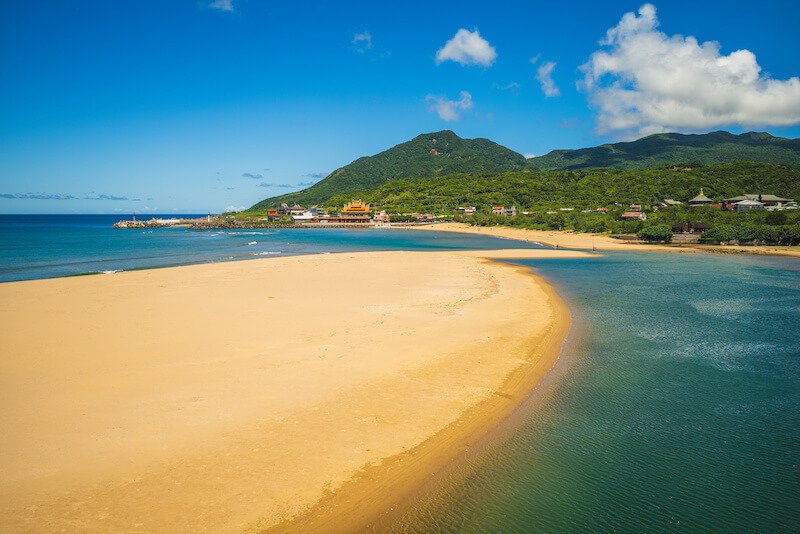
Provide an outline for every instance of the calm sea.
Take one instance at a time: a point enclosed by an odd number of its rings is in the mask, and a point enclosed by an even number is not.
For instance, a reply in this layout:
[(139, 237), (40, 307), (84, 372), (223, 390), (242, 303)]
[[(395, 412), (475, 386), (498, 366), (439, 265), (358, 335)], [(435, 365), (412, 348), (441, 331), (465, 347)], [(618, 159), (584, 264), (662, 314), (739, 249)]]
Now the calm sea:
[[(0, 215), (0, 282), (118, 271), (123, 270), (248, 259), (281, 255), (373, 250), (441, 250), (531, 247), (536, 245), (481, 236), (461, 236), (445, 233), (416, 232), (396, 229), (366, 229), (352, 230), (330, 229), (196, 230), (178, 228), (142, 229), (115, 229), (111, 226), (122, 217), (114, 215)], [(170, 214), (163, 217), (182, 217)]]
[(556, 285), (576, 315), (576, 327), (555, 371), (507, 422), (433, 481), (400, 512), (378, 525), (376, 531), (413, 532), (632, 532), (800, 532), (800, 260), (744, 256), (638, 253), (610, 253), (592, 260), (541, 260), (524, 262)]
[[(558, 366), (513, 416), (430, 483), (395, 514), (374, 527), (377, 532), (797, 532), (800, 528), (800, 260), (769, 257), (615, 252), (588, 259), (522, 261), (554, 283), (569, 304), (577, 321)], [(429, 250), (522, 247), (526, 244), (477, 236), (395, 230), (259, 230), (253, 231), (113, 230), (114, 216), (0, 216), (0, 280), (4, 281), (276, 255), (365, 250)]]

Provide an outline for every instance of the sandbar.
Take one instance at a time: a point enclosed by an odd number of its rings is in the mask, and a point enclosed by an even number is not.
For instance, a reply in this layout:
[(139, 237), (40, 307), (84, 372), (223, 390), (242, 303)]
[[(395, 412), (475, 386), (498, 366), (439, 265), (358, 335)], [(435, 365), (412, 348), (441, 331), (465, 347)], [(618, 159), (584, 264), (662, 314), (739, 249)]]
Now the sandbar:
[(286, 257), (0, 284), (0, 423), (3, 429), (0, 459), (0, 529), (4, 531), (244, 532), (270, 530), (349, 530), (365, 524), (512, 411), (554, 363), (569, 324), (569, 312), (551, 287), (525, 268), (488, 259), (585, 256), (575, 251), (518, 250), (471, 252), (367, 252)]

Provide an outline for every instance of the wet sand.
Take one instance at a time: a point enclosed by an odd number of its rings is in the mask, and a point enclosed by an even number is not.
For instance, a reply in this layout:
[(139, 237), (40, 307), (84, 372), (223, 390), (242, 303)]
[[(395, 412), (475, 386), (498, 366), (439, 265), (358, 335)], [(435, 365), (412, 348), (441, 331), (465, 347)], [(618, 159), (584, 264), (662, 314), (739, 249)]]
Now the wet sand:
[(379, 252), (303, 256), (169, 268), (104, 275), (0, 284), (0, 422), (4, 430), (0, 459), (0, 527), (4, 531), (171, 531), (347, 530), (366, 524), (508, 414), (555, 362), (570, 319), (565, 307), (549, 286), (525, 269), (484, 258), (582, 256), (580, 252), (527, 250), (474, 252)]

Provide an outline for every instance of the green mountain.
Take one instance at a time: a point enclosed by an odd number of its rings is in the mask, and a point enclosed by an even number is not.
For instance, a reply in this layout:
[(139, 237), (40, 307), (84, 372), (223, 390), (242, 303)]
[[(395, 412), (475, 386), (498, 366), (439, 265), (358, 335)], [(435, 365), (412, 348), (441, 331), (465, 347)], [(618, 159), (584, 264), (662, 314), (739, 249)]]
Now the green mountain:
[[(344, 199), (349, 200), (358, 193), (403, 179), (423, 179), (456, 174), (473, 174), (492, 175), (512, 171), (564, 171), (607, 168), (626, 170), (663, 168), (675, 165), (677, 173), (682, 168), (700, 165), (738, 161), (754, 161), (779, 164), (800, 168), (800, 140), (775, 137), (767, 133), (752, 132), (736, 135), (722, 131), (693, 135), (671, 133), (651, 135), (635, 141), (574, 150), (555, 150), (543, 156), (527, 160), (521, 155), (487, 139), (463, 139), (450, 130), (420, 135), (374, 156), (362, 157), (336, 170), (319, 182), (304, 190), (266, 199), (254, 205), (250, 210), (263, 210), (283, 203), (307, 205), (320, 204), (333, 205), (329, 201), (335, 197), (337, 203)], [(661, 191), (663, 195), (671, 195), (668, 189)], [(487, 194), (493, 191), (486, 183)], [(559, 179), (557, 175), (547, 179)]]
[(573, 150), (555, 150), (543, 156), (528, 160), (529, 167), (538, 170), (567, 170), (591, 168), (613, 168), (636, 169), (660, 167), (688, 162), (705, 164), (749, 160), (800, 166), (800, 139), (791, 139), (776, 137), (764, 132), (752, 132), (736, 135), (723, 131), (717, 131), (706, 134), (687, 135), (674, 133), (654, 134), (635, 141), (601, 145), (596, 147)]
[(282, 203), (307, 205), (320, 203), (336, 195), (347, 194), (378, 186), (395, 179), (410, 178), (425, 178), (467, 172), (495, 173), (524, 168), (526, 161), (523, 156), (487, 139), (463, 139), (450, 130), (421, 134), (409, 141), (372, 156), (360, 158), (347, 165), (336, 170), (319, 182), (304, 190), (266, 199), (253, 206), (252, 211), (276, 206)]
[[(698, 165), (638, 170), (614, 169), (592, 169), (568, 171), (516, 171), (497, 174), (460, 174), (429, 179), (399, 179), (358, 193), (359, 198), (391, 213), (421, 212), (447, 214), (461, 206), (474, 206), (487, 213), (492, 205), (515, 205), (520, 209), (542, 211), (547, 209), (613, 207), (616, 202), (626, 206), (631, 203), (653, 205), (665, 197), (683, 201), (693, 198), (702, 187), (706, 195), (716, 201), (746, 193), (765, 193), (800, 200), (800, 168), (768, 163), (744, 162), (732, 162), (719, 164)], [(349, 200), (349, 195), (339, 195), (332, 198), (323, 205), (336, 206)]]

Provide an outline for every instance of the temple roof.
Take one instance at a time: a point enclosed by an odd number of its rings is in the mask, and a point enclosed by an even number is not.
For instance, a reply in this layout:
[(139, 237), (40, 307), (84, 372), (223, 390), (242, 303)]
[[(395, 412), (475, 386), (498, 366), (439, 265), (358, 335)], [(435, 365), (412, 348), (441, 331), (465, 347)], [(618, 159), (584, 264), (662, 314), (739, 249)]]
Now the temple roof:
[(688, 201), (690, 203), (712, 203), (712, 200), (705, 196), (702, 188), (701, 187), (699, 194), (693, 198)]

